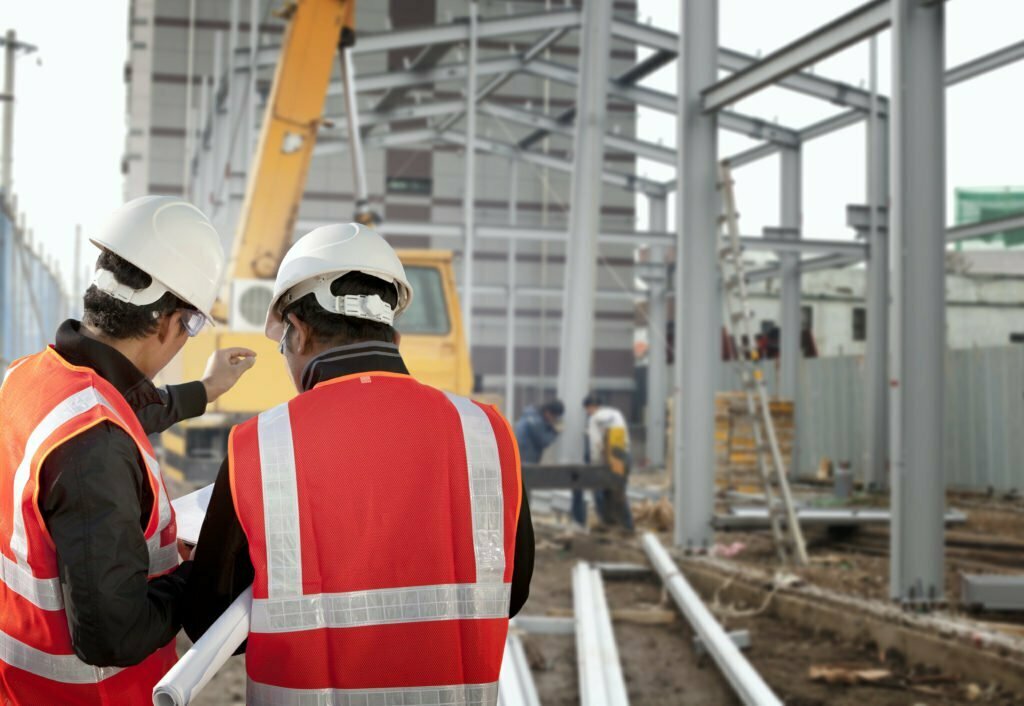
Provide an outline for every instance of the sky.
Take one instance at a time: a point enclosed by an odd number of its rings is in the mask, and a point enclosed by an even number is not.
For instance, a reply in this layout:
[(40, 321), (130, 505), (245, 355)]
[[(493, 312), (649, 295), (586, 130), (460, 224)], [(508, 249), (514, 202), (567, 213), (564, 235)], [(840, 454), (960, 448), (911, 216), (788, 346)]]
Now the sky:
[[(36, 54), (19, 58), (17, 65), (17, 115), (15, 123), (15, 190), (37, 238), (57, 257), (67, 278), (72, 265), (75, 224), (81, 224), (87, 235), (122, 201), (121, 161), (126, 131), (124, 68), (127, 52), (127, 0), (84, 2), (77, 0), (1, 0), (0, 29), (16, 28), (20, 38), (40, 47)], [(1024, 130), (1020, 129), (1024, 110), (1024, 61), (951, 88), (947, 93), (947, 211), (952, 222), (954, 187), (1024, 186)], [(865, 202), (864, 129), (862, 124), (809, 143), (804, 148), (803, 214), (805, 238), (853, 238), (845, 224), (846, 204)], [(752, 54), (766, 54), (861, 4), (860, 0), (720, 0), (720, 44)], [(1024, 39), (1024, 3), (1020, 0), (953, 0), (947, 3), (947, 68)], [(743, 233), (755, 234), (778, 221), (778, 160), (770, 158), (734, 172)], [(772, 87), (738, 103), (734, 109), (798, 129), (842, 110), (822, 101)], [(818, 75), (867, 87), (869, 46), (863, 42), (812, 68)], [(675, 120), (672, 116), (641, 108), (638, 133), (671, 147), (675, 144)], [(678, 32), (678, 1), (639, 0), (640, 21)], [(889, 32), (879, 34), (879, 90), (888, 95), (890, 88)], [(675, 66), (669, 66), (645, 80), (645, 85), (675, 93)], [(722, 132), (719, 143), (722, 156), (738, 152), (755, 143), (740, 136)], [(674, 169), (641, 161), (640, 171), (661, 180), (672, 178)], [(638, 229), (647, 228), (645, 199), (639, 197)]]

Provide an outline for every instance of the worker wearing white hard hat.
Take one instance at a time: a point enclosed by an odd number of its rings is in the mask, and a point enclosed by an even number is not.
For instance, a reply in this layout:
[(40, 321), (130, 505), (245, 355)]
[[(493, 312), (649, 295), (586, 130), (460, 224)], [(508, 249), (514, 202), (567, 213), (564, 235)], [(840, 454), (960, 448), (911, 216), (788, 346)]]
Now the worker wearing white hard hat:
[(182, 595), (188, 566), (180, 566), (173, 513), (149, 435), (162, 432), (178, 421), (203, 414), (207, 404), (232, 387), (253, 362), (254, 352), (238, 348), (214, 352), (202, 380), (158, 389), (151, 380), (208, 320), (225, 264), (220, 239), (208, 218), (192, 204), (175, 197), (149, 196), (126, 203), (89, 239), (100, 248), (93, 282), (85, 293), (83, 321), (67, 320), (58, 328), (54, 345), (14, 362), (6, 372), (0, 395), (0, 488), (13, 489), (14, 505), (0, 505), (0, 526), (12, 528), (0, 578), (0, 595), (6, 596), (0, 615), (0, 636), (32, 646), (32, 651), (0, 649), (0, 690), (12, 704), (149, 703), (153, 686), (175, 661), (174, 637), (180, 628)]
[(243, 589), (253, 586), (252, 618), (247, 647), (248, 704), (303, 703), (330, 694), (371, 694), (382, 703), (494, 703), (508, 621), (526, 603), (533, 566), (533, 532), (521, 478), (514, 434), (498, 409), (424, 385), (411, 375), (403, 362), (396, 323), (415, 297), (398, 255), (379, 234), (359, 223), (320, 227), (297, 240), (282, 261), (267, 317), (266, 336), (278, 341), (299, 396), (232, 429), (228, 455), (213, 489), (186, 592), (186, 632), (196, 641)]

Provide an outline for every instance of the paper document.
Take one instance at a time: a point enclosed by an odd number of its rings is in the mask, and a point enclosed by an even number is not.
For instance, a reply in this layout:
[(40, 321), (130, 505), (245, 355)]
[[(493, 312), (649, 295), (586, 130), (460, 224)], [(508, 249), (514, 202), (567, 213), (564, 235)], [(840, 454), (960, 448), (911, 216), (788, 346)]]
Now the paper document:
[(178, 539), (193, 545), (197, 544), (200, 532), (209, 504), (213, 489), (213, 484), (211, 484), (174, 500), (172, 502), (176, 517)]
[(187, 706), (225, 663), (242, 642), (247, 638), (249, 631), (253, 588), (249, 587), (234, 601), (200, 639), (155, 686), (153, 693), (153, 706)]

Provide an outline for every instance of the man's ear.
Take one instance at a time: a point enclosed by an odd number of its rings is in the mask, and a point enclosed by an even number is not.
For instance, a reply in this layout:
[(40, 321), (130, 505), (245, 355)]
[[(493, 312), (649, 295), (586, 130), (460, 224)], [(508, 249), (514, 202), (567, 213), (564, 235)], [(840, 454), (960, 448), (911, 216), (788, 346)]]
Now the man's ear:
[(180, 328), (180, 311), (174, 311), (169, 314), (160, 316), (158, 320), (157, 335), (158, 341), (162, 344), (166, 342), (176, 327)]
[(295, 354), (300, 355), (305, 354), (308, 348), (311, 344), (312, 334), (312, 330), (306, 323), (302, 321), (293, 313), (288, 313), (287, 318), (294, 332), (291, 336), (291, 349)]

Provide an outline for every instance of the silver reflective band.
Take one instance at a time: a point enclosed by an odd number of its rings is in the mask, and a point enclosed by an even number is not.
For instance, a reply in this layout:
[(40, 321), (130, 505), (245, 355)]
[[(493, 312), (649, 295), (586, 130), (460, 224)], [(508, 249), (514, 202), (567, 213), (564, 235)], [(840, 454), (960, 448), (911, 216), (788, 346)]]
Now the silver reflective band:
[(301, 547), (295, 461), (290, 420), (289, 407), (286, 403), (260, 414), (258, 418), (258, 440), (261, 471), (268, 572), (268, 597), (273, 598), (302, 596), (302, 582)]
[(120, 672), (121, 668), (111, 667), (95, 667), (87, 664), (74, 655), (51, 655), (30, 646), (0, 631), (0, 661), (48, 680), (69, 684), (91, 684), (100, 682)]
[(145, 306), (155, 303), (169, 290), (153, 277), (150, 286), (137, 290), (127, 285), (120, 283), (113, 272), (103, 269), (98, 269), (91, 283), (99, 290), (120, 301), (136, 306)]
[(63, 598), (58, 579), (40, 579), (33, 576), (27, 567), (20, 566), (0, 553), (0, 581), (15, 593), (20, 595), (34, 605), (44, 610), (56, 611), (63, 609)]
[(160, 540), (161, 532), (157, 531), (147, 542), (147, 546), (149, 553), (149, 568), (148, 572), (150, 576), (165, 573), (177, 567), (179, 562), (179, 556), (176, 542), (174, 541), (165, 546), (160, 546)]
[(86, 388), (70, 396), (57, 404), (39, 423), (27, 439), (22, 458), (15, 471), (13, 485), (13, 525), (10, 546), (19, 564), (27, 567), (27, 540), (22, 498), (25, 488), (29, 481), (32, 461), (41, 446), (59, 427), (101, 403), (101, 398), (93, 388)]
[(327, 594), (306, 595), (298, 598), (253, 600), (250, 631), (254, 633), (270, 633), (329, 628), (346, 628), (399, 623), (472, 619), (508, 618), (511, 585), (448, 584), (440, 585)]
[(483, 410), (467, 398), (447, 393), (448, 398), (456, 408), (460, 417), (466, 450), (477, 580), (482, 583), (503, 583), (505, 568), (504, 531), (504, 509), (502, 489), (502, 474), (496, 440), (489, 419)]
[(246, 702), (249, 706), (495, 706), (498, 696), (498, 682), (486, 684), (356, 690), (334, 689), (292, 689), (263, 684), (249, 680)]

